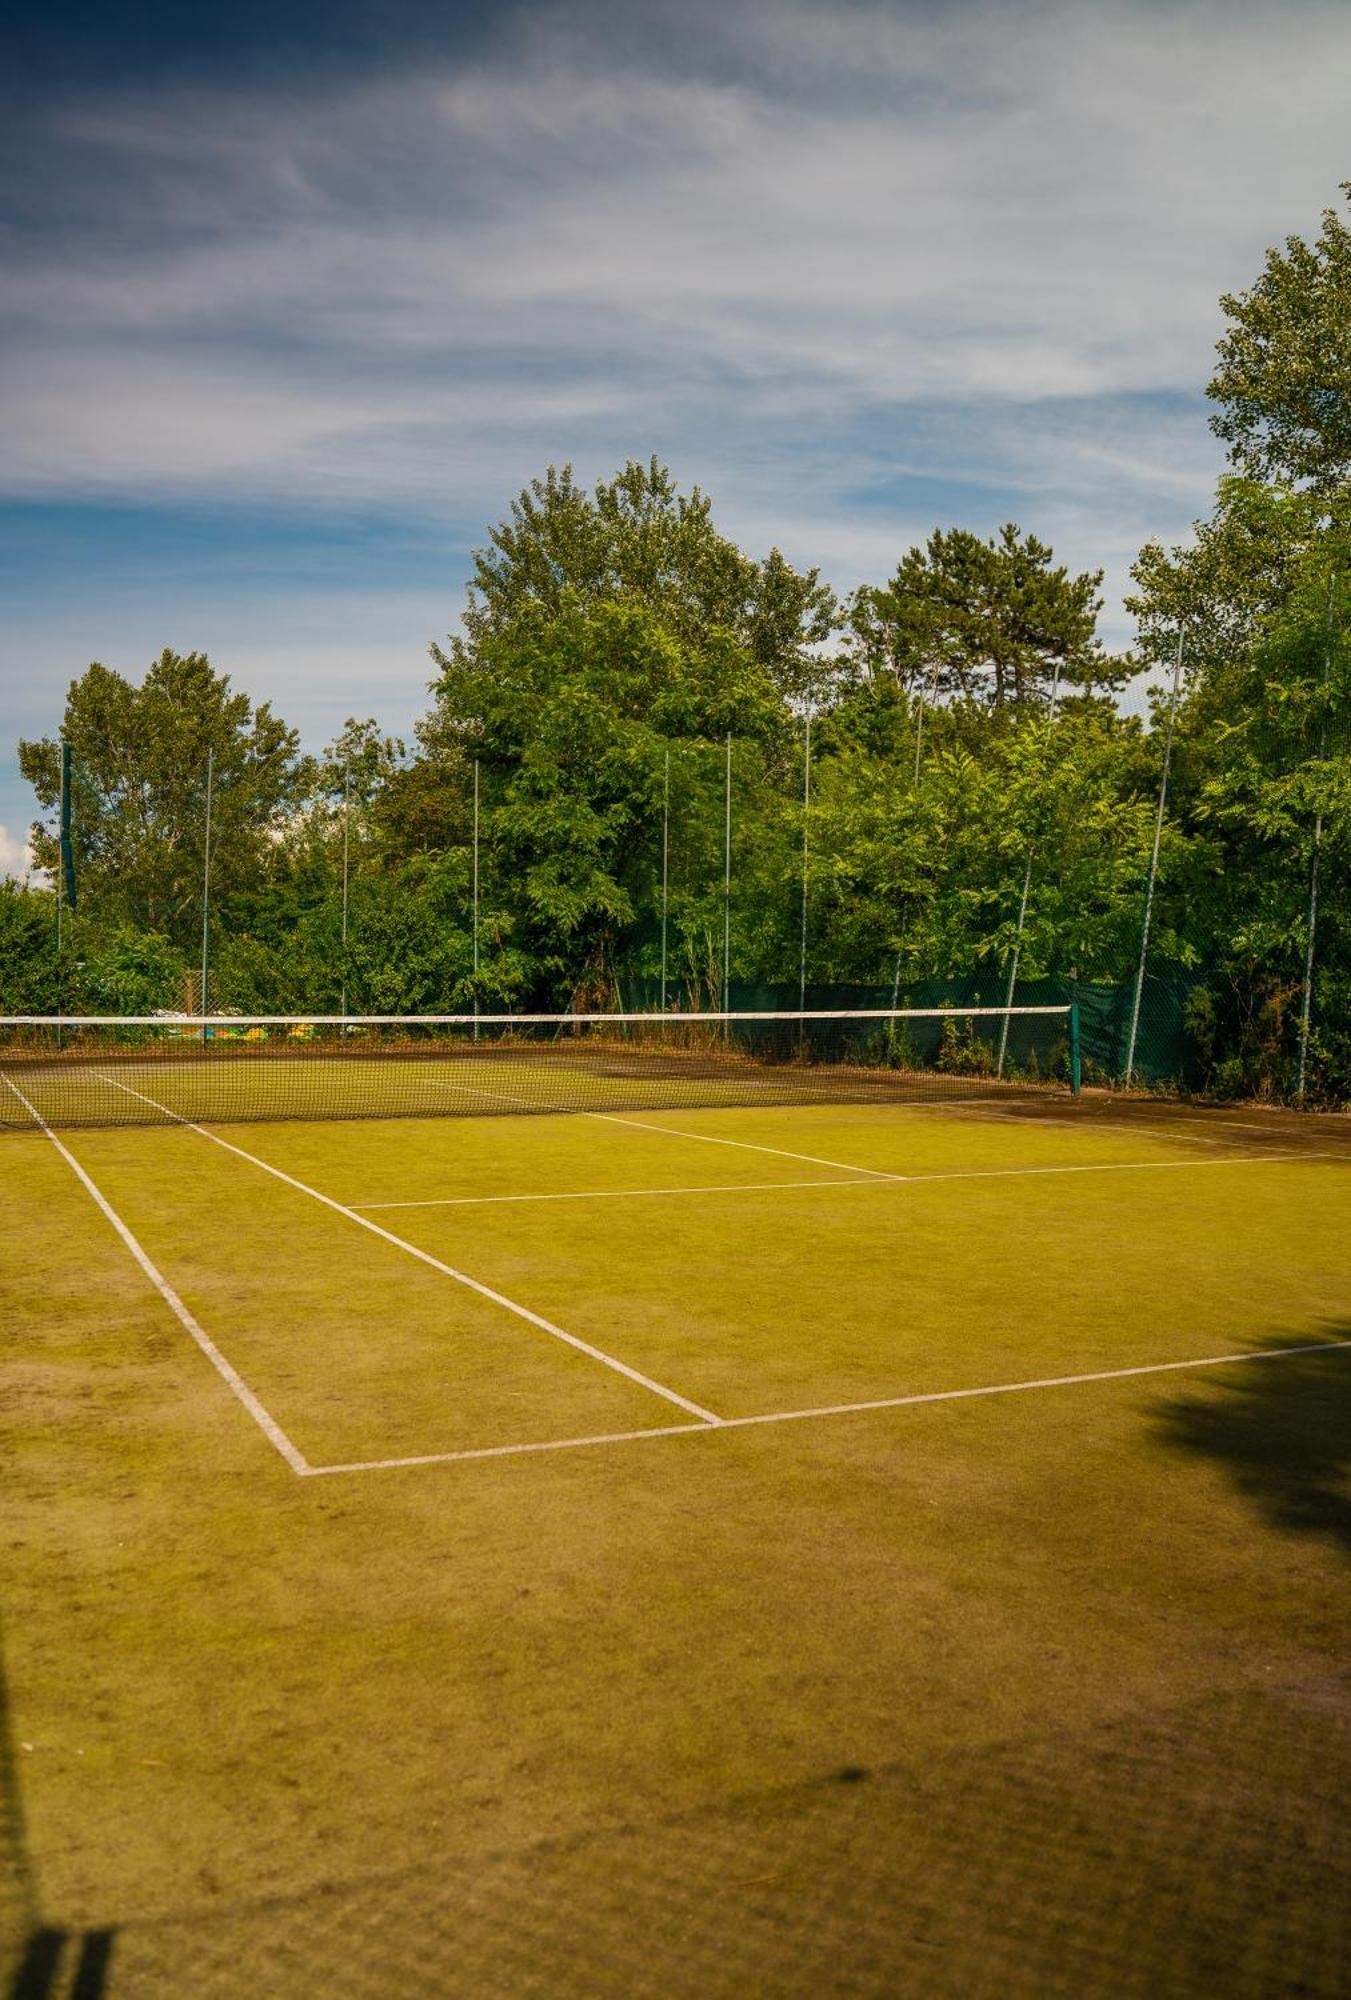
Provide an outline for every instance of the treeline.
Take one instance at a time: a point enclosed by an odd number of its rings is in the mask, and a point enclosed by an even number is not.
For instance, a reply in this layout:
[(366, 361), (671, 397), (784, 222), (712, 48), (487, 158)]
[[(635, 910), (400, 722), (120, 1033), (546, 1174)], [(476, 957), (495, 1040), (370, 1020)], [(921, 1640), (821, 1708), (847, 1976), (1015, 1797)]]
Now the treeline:
[[(199, 1005), (204, 878), (209, 872), (208, 1003), (245, 1012), (610, 1007), (660, 995), (674, 1005), (716, 1005), (727, 966), (734, 987), (865, 987), (903, 994), (934, 980), (1002, 999), (1010, 975), (1130, 988), (1138, 969), (1147, 882), (1156, 873), (1146, 997), (1185, 992), (1189, 1076), (1214, 1091), (1294, 1096), (1304, 1053), (1308, 1096), (1325, 1103), (1351, 1099), (1351, 653), (1345, 633), (1351, 534), (1351, 235), (1331, 210), (1316, 241), (1273, 251), (1256, 285), (1232, 299), (1211, 392), (1232, 468), (1191, 547), (1144, 549), (1135, 568), (1136, 652), (1110, 658), (1096, 637), (1101, 573), (1070, 575), (1045, 545), (1011, 525), (990, 541), (954, 528), (905, 553), (890, 580), (840, 603), (815, 572), (748, 556), (718, 531), (705, 495), (681, 492), (659, 463), (633, 463), (589, 492), (553, 468), (520, 496), (478, 557), (460, 634), (433, 650), (432, 704), (410, 747), (357, 720), (317, 759), (266, 703), (257, 708), (201, 655), (162, 654), (138, 687), (97, 664), (71, 684), (60, 734), (72, 748), (71, 831), (78, 906), (64, 911), (58, 957), (54, 890), (10, 887), (0, 897), (0, 1005), (6, 1011), (133, 1011)], [(18, 750), (44, 814), (33, 834), (38, 865), (56, 869), (61, 755), (57, 735)], [(1119, 707), (1129, 677), (1156, 668), (1147, 717)]]

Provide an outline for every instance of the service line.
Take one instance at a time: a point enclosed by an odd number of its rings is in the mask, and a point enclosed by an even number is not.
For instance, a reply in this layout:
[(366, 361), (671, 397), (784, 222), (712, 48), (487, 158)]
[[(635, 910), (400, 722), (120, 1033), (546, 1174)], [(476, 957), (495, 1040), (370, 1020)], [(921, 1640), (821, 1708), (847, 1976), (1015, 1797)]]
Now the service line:
[[(363, 1213), (376, 1210), (544, 1202), (734, 1194), (848, 1188), (873, 1188), (952, 1181), (1088, 1173), (1166, 1170), (1194, 1170), (1331, 1157), (1303, 1152), (1241, 1155), (1220, 1159), (1148, 1160), (982, 1169), (957, 1169), (909, 1174), (885, 1173), (879, 1170), (851, 1169), (849, 1178), (821, 1177), (809, 1180), (737, 1184), (712, 1183), (689, 1186), (536, 1192), (473, 1196), (415, 1198), (352, 1203), (351, 1210)], [(714, 1143), (738, 1145), (739, 1141), (719, 1140)], [(653, 1126), (646, 1129), (663, 1132), (671, 1128)], [(703, 1135), (679, 1133), (679, 1137), (698, 1137)]]
[[(724, 1418), (716, 1427), (719, 1432), (910, 1407), (1058, 1389), (1170, 1373), (1238, 1365), (1351, 1349), (1351, 1340), (1313, 1342), (1280, 1349), (1257, 1350), (1004, 1383), (918, 1393), (839, 1404)], [(711, 1427), (701, 1424), (683, 1424), (645, 1430), (531, 1442), (308, 1467), (306, 1476), (314, 1477), (393, 1470), (591, 1448), (706, 1433)]]

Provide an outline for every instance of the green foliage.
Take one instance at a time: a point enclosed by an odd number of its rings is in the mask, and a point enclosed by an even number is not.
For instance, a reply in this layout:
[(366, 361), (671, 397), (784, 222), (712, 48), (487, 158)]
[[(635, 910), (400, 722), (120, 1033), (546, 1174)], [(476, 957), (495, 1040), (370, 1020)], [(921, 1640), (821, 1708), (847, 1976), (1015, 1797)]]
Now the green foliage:
[[(1346, 634), (1347, 566), (1351, 548), (1325, 545), (1313, 556), (1256, 645), (1199, 676), (1180, 717), (1180, 737), (1189, 756), (1190, 784), (1182, 806), (1216, 863), (1201, 915), (1199, 952), (1214, 971), (1207, 999), (1197, 1002), (1193, 1026), (1216, 1088), (1288, 1096), (1296, 1075), (1296, 1025), (1302, 1000), (1315, 843), (1318, 851), (1319, 903), (1314, 1011), (1320, 1026), (1312, 1047), (1316, 1086), (1345, 1092), (1348, 1071), (1337, 1068), (1339, 1002), (1351, 977), (1351, 649)], [(1337, 560), (1343, 581), (1338, 589), (1325, 564)]]
[(583, 993), (612, 999), (620, 949), (650, 893), (659, 841), (666, 756), (671, 744), (708, 744), (729, 734), (771, 738), (783, 719), (771, 674), (729, 634), (715, 627), (698, 645), (672, 632), (646, 605), (610, 599), (591, 604), (568, 592), (552, 614), (536, 603), (497, 630), (484, 630), (475, 649), (462, 648), (445, 659), (437, 693), (440, 734), (481, 767), (481, 833), (489, 883), (509, 886), (521, 923), (521, 948), (560, 1003)]
[[(105, 935), (92, 937), (74, 968), (79, 1003), (85, 1011), (115, 1014), (140, 1014), (183, 1007), (183, 961), (180, 953), (164, 935), (121, 922)], [(79, 930), (72, 943), (79, 950)]]
[[(1290, 235), (1283, 250), (1270, 249), (1262, 277), (1246, 292), (1220, 299), (1231, 325), (1217, 345), (1219, 362), (1206, 393), (1220, 406), (1211, 427), (1226, 444), (1234, 465), (1254, 480), (1305, 485), (1321, 497), (1343, 492), (1351, 481), (1351, 232), (1335, 209), (1324, 210), (1322, 230), (1314, 245)], [(1351, 181), (1342, 191), (1351, 200)]]
[[(231, 691), (229, 677), (215, 672), (204, 654), (176, 655), (166, 649), (137, 686), (96, 662), (69, 687), (62, 730), (74, 753), (73, 840), (79, 886), (104, 913), (186, 944), (201, 916), (208, 754), (213, 752), (212, 852), (218, 879), (240, 888), (259, 883), (274, 861), (276, 840), (307, 787), (311, 769), (298, 755), (298, 737), (264, 703), (254, 710), (248, 696)], [(19, 743), (19, 764), (43, 808), (54, 814), (60, 795), (60, 743), (54, 737)], [(50, 872), (57, 858), (55, 819), (35, 825), (32, 843), (37, 864)]]
[(31, 889), (8, 879), (0, 879), (0, 1012), (19, 1013), (55, 1011), (59, 1004), (56, 950), (56, 899), (52, 891)]
[[(1002, 998), (1015, 957), (1021, 982), (1092, 981), (1107, 1012), (1133, 991), (1156, 834), (1159, 845), (1145, 998), (1188, 995), (1183, 1063), (1212, 1090), (1290, 1097), (1297, 1089), (1308, 968), (1307, 1094), (1319, 1103), (1351, 1103), (1351, 389), (1348, 231), (1330, 211), (1313, 249), (1291, 238), (1250, 293), (1224, 302), (1231, 323), (1211, 391), (1235, 468), (1188, 548), (1146, 544), (1134, 569), (1138, 655), (1109, 659), (1096, 637), (1101, 571), (1072, 576), (1037, 538), (1010, 524), (991, 540), (951, 528), (906, 553), (888, 583), (855, 593), (841, 655), (825, 656), (838, 608), (816, 574), (749, 557), (717, 531), (702, 493), (681, 494), (655, 458), (585, 492), (566, 467), (531, 483), (478, 555), (461, 635), (432, 651), (439, 677), (414, 750), (354, 718), (317, 762), (299, 757), (295, 733), (197, 655), (162, 654), (139, 688), (96, 664), (70, 686), (63, 729), (75, 752), (75, 839), (81, 895), (58, 966), (50, 891), (0, 887), (0, 999), (10, 1011), (141, 1010), (190, 1004), (200, 930), (206, 758), (214, 751), (212, 1002), (237, 1011), (411, 1011), (621, 1005), (638, 991), (693, 1008), (717, 1002), (730, 979), (795, 993), (797, 982)], [(20, 762), (49, 818), (34, 831), (39, 866), (53, 866), (60, 749), (52, 738), (20, 744)], [(1169, 680), (1153, 690), (1150, 723), (1119, 713), (1111, 697), (1129, 666), (1171, 667), (1182, 631), (1186, 665), (1175, 715)], [(978, 1027), (950, 1030), (939, 1059), (955, 1073), (978, 1074), (997, 1058)], [(1165, 740), (1171, 743), (1166, 809), (1159, 818)], [(886, 1059), (907, 1060), (906, 1037), (892, 1035)], [(724, 878), (730, 756), (730, 877)]]
[(857, 591), (850, 608), (852, 655), (857, 669), (874, 678), (886, 674), (927, 702), (943, 697), (1027, 707), (1049, 699), (1054, 679), (1084, 687), (1109, 685), (1122, 676), (1095, 640), (1102, 570), (1072, 578), (1046, 545), (1009, 523), (988, 542), (964, 529), (934, 532), (924, 549), (912, 548), (902, 560), (888, 586)]
[(650, 611), (681, 642), (701, 649), (715, 631), (727, 634), (791, 696), (813, 687), (822, 669), (810, 650), (830, 635), (837, 618), (836, 600), (814, 570), (799, 575), (775, 549), (762, 562), (749, 558), (714, 528), (709, 500), (697, 489), (680, 495), (668, 470), (654, 457), (646, 464), (631, 459), (612, 480), (598, 482), (592, 495), (575, 482), (571, 467), (550, 468), (513, 501), (510, 519), (490, 530), (490, 547), (477, 553), (462, 637), (450, 640), (448, 654), (435, 646), (432, 655), (444, 673), (457, 658), (470, 656), (529, 612), (560, 613), (567, 601), (586, 608), (614, 600)]
[(339, 736), (327, 747), (320, 761), (317, 776), (317, 791), (336, 806), (368, 809), (404, 764), (408, 753), (402, 739), (382, 735), (374, 718), (360, 720), (349, 718)]
[(1125, 600), (1139, 627), (1138, 649), (1142, 662), (1170, 668), (1176, 651), (1179, 624), (1184, 628), (1188, 677), (1212, 669), (1219, 671), (1258, 642), (1268, 620), (1284, 605), (1319, 543), (1325, 527), (1323, 502), (1310, 495), (1232, 477), (1221, 480), (1213, 518), (1197, 525), (1192, 545), (1166, 552), (1156, 540), (1146, 544), (1132, 569), (1137, 589)]

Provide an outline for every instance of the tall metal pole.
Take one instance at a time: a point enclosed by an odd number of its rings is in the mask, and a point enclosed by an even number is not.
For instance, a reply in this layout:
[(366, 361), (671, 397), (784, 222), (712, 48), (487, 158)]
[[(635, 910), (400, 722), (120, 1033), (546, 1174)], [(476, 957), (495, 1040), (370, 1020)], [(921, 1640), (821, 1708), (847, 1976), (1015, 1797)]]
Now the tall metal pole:
[(206, 1040), (206, 1017), (208, 1009), (209, 906), (210, 890), (211, 831), (214, 775), (214, 748), (208, 748), (208, 761), (204, 839), (200, 1011), (202, 1019), (202, 1040)]
[[(1318, 902), (1318, 878), (1323, 826), (1321, 803), (1316, 809), (1310, 865), (1305, 959), (1300, 1022), (1300, 1041), (1297, 1098), (1302, 1102), (1306, 1091), (1308, 1051), (1311, 1020), (1312, 989)], [(1325, 696), (1331, 675), (1334, 601), (1337, 577), (1335, 571), (1329, 578), (1325, 639), (1323, 686)], [(1320, 716), (1318, 756), (1320, 766), (1326, 759), (1327, 718), (1325, 704)]]
[(1143, 918), (1138, 966), (1134, 989), (1124, 1080), (1128, 1087), (1133, 1076), (1144, 981), (1170, 768), (1184, 650), (1184, 633), (1179, 625), (1171, 694)]
[(669, 862), (670, 766), (669, 745), (664, 753), (661, 896), (661, 943), (660, 1010), (664, 1015), (667, 1007), (668, 954)]
[[(729, 730), (726, 740), (725, 787), (724, 889), (723, 900), (723, 958), (721, 1012), (728, 1012), (730, 979), (730, 931), (732, 791), (732, 735)], [(727, 1024), (724, 1022), (724, 1036), (727, 1036)]]
[(800, 953), (799, 1010), (805, 1012), (807, 954), (808, 912), (809, 821), (811, 797), (811, 733), (812, 715), (809, 708), (806, 717), (804, 755)]
[[(916, 786), (919, 780), (926, 697), (924, 688), (922, 683), (916, 713), (916, 737), (913, 776), (913, 782)], [(936, 660), (930, 670), (928, 695), (931, 702), (936, 690), (938, 664)]]
[(472, 887), (473, 910), (472, 921), (472, 967), (474, 990), (473, 1005), (475, 1042), (479, 1039), (479, 1010), (478, 977), (480, 958), (480, 762), (475, 758), (473, 765)]
[[(917, 790), (920, 776), (924, 718), (926, 707), (926, 696), (923, 683), (921, 683), (916, 715), (916, 737), (914, 762), (912, 776), (912, 790)], [(895, 961), (892, 996), (893, 1014), (898, 1005), (902, 971), (903, 951), (898, 948)], [(936, 696), (939, 662), (935, 660), (929, 673), (927, 706), (932, 706)], [(894, 1018), (889, 1024), (889, 1039), (894, 1043), (895, 1023)]]
[(63, 942), (64, 863), (63, 840), (67, 817), (67, 777), (69, 761), (64, 737), (60, 744), (60, 778), (58, 832), (58, 849), (56, 867), (56, 988), (58, 1023), (57, 1032), (57, 1047), (61, 1046), (60, 1018), (64, 1010)]
[(1005, 1066), (1012, 1008), (1018, 973), (1029, 898), (1033, 864), (1034, 848), (1029, 846), (1020, 899), (1014, 949), (1010, 964), (1001, 1029), (996, 1072), (997, 1076), (1002, 1078)]
[(894, 1052), (897, 1028), (896, 1019), (899, 1003), (902, 963), (902, 951), (898, 949), (895, 963), (891, 1002), (891, 1014), (887, 1030), (889, 1050)]
[(342, 968), (341, 1011), (345, 1018), (347, 1012), (347, 1003), (349, 887), (350, 788), (350, 764), (344, 764), (342, 869), (342, 899), (341, 924)]
[[(1014, 949), (1009, 971), (997, 1062), (996, 1075), (1001, 1078), (1004, 1072), (1013, 1002), (1023, 943), (1036, 843), (1029, 843), (1017, 923)], [(1058, 698), (1060, 664), (1056, 661), (1047, 718), (1047, 742), (1054, 722)]]

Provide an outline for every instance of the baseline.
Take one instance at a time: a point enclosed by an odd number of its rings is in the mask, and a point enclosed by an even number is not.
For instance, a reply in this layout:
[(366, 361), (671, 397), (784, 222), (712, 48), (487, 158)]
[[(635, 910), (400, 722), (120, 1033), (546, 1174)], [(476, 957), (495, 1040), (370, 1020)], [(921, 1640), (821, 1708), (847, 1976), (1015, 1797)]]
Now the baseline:
[(84, 1187), (157, 1292), (251, 1418), (294, 1473), (304, 1476), (315, 1471), (207, 1334), (82, 1165), (57, 1136), (20, 1089), (5, 1075), (2, 1080), (29, 1112), (40, 1132), (50, 1141)]
[(1351, 1340), (1312, 1342), (1281, 1349), (1267, 1349), (957, 1389), (926, 1392), (826, 1406), (765, 1413), (723, 1419), (715, 1428), (702, 1424), (685, 1424), (559, 1440), (547, 1440), (413, 1456), (310, 1466), (305, 1476), (314, 1477), (381, 1471), (579, 1449), (706, 1433), (711, 1427), (721, 1431), (819, 1419), (875, 1411), (1071, 1387), (1159, 1374), (1262, 1362), (1330, 1351), (1351, 1350)]
[(208, 1129), (185, 1118), (118, 1079), (102, 1073), (104, 1080), (164, 1112), (176, 1123), (219, 1146), (343, 1216), (384, 1241), (547, 1334), (559, 1340), (666, 1401), (689, 1412), (707, 1426), (718, 1426), (723, 1420), (696, 1403), (540, 1315), (511, 1298), (396, 1235), (346, 1205)]

